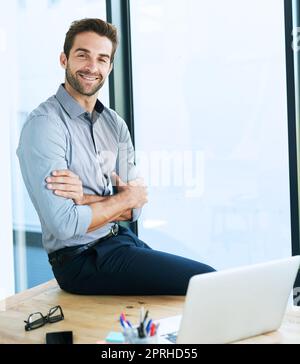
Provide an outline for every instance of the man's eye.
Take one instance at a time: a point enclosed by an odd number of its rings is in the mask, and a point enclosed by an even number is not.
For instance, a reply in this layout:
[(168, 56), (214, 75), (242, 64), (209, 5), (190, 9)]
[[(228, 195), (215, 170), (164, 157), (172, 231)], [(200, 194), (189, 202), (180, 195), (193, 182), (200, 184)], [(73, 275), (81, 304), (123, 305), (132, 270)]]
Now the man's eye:
[(86, 56), (84, 54), (80, 54), (79, 53), (78, 57), (82, 58)]

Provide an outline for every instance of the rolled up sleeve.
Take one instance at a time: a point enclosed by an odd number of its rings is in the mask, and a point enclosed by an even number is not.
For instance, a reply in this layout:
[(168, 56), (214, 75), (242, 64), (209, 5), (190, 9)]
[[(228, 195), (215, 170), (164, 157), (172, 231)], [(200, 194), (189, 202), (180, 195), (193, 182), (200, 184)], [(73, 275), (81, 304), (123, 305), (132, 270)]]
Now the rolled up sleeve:
[(57, 120), (52, 119), (48, 116), (33, 116), (25, 125), (22, 131), (18, 148), (17, 153), (23, 178), (32, 202), (36, 209), (42, 224), (46, 226), (49, 232), (56, 238), (60, 240), (67, 240), (74, 237), (85, 235), (92, 220), (92, 212), (90, 206), (77, 206), (72, 200), (57, 196), (52, 191), (47, 188), (46, 178), (54, 171), (68, 169), (66, 156), (67, 150), (67, 141), (65, 132)]
[[(119, 144), (119, 150), (118, 154), (117, 163), (116, 173), (120, 176), (123, 181), (127, 183), (141, 177), (141, 176), (135, 163), (135, 153), (133, 145), (129, 131), (127, 125), (123, 119), (119, 118), (121, 124)], [(129, 222), (134, 222), (138, 220), (142, 212), (142, 208), (138, 209), (132, 209), (132, 220)]]

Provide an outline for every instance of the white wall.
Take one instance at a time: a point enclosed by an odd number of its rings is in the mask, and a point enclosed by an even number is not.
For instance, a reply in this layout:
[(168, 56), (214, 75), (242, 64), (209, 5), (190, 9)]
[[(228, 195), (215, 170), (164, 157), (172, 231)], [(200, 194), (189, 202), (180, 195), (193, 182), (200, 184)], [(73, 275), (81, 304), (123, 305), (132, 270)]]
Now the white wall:
[(13, 28), (12, 18), (6, 15), (13, 12), (14, 2), (6, 2), (5, 11), (0, 13), (0, 65), (2, 71), (0, 93), (1, 121), (0, 144), (0, 238), (0, 300), (10, 295), (14, 294), (14, 280), (13, 257), (12, 216), (11, 193), (11, 174), (10, 151), (10, 123), (12, 119), (14, 99), (14, 89), (16, 77), (15, 72), (10, 72), (12, 64), (16, 61), (10, 49), (14, 49), (11, 34), (6, 31)]

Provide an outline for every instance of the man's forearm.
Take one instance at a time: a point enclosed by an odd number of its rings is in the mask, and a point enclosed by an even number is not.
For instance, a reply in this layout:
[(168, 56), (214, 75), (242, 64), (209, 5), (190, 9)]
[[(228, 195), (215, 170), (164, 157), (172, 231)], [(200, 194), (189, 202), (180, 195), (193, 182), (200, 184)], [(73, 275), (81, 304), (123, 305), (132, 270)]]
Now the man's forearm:
[(123, 197), (117, 194), (113, 196), (99, 196), (89, 195), (85, 196), (85, 205), (89, 205), (91, 207), (93, 215), (91, 224), (89, 227), (88, 232), (91, 232), (100, 228), (110, 222), (115, 221), (128, 221), (132, 219), (132, 209), (129, 209), (127, 201), (125, 201)]
[[(110, 199), (113, 196), (107, 196), (89, 195), (85, 195), (84, 197), (84, 201), (83, 205), (90, 205), (98, 202), (102, 202)], [(133, 216), (132, 209), (128, 209), (119, 216), (113, 221), (131, 221)]]
[(90, 205), (95, 203), (100, 202), (107, 200), (107, 199), (112, 196), (107, 196), (91, 195), (84, 195), (84, 202), (81, 204), (86, 205)]
[(131, 221), (133, 217), (133, 214), (132, 209), (128, 209), (117, 218), (116, 221)]

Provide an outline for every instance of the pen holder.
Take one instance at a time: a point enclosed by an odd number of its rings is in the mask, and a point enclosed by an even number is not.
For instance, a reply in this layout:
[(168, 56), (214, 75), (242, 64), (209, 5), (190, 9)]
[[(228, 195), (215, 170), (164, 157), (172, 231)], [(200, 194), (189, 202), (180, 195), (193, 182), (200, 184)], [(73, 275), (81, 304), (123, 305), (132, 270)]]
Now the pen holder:
[(157, 344), (158, 340), (158, 337), (156, 333), (154, 336), (148, 336), (144, 338), (140, 338), (138, 334), (138, 332), (136, 328), (131, 328), (133, 329), (128, 329), (124, 330), (124, 335), (126, 343), (131, 344), (147, 344), (145, 345), (152, 344)]

